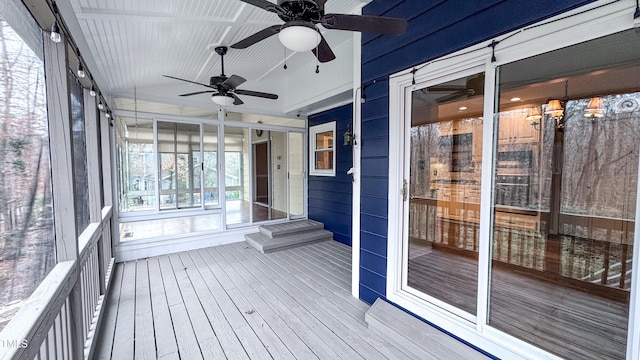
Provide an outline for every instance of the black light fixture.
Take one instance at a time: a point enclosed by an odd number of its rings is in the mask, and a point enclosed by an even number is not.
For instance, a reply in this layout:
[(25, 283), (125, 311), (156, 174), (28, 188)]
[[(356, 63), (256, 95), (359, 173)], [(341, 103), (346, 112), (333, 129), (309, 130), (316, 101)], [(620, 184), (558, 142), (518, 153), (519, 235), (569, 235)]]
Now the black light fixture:
[(52, 42), (59, 43), (61, 42), (61, 37), (58, 25), (57, 26), (57, 21), (54, 21), (54, 22), (51, 28), (50, 38)]
[(562, 100), (552, 99), (547, 103), (545, 110), (545, 114), (549, 114), (553, 118), (556, 120), (556, 127), (561, 133), (564, 129), (565, 121), (565, 108), (568, 101), (568, 79), (565, 82), (565, 87), (564, 96)]
[(354, 135), (352, 131), (351, 124), (352, 123), (349, 123), (346, 131), (343, 135), (343, 145), (346, 146), (352, 146), (353, 144), (354, 139)]

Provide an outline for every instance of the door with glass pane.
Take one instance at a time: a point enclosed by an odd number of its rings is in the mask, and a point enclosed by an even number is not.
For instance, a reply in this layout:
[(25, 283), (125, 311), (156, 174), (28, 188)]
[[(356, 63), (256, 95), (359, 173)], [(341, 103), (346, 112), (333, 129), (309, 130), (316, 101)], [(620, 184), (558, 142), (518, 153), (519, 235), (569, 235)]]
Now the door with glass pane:
[(444, 308), (470, 320), (475, 320), (477, 307), (480, 194), (482, 159), (482, 133), (484, 97), (484, 72), (469, 72), (466, 76), (414, 90), (411, 95), (411, 123), (406, 135), (406, 145), (408, 205), (406, 209), (405, 258), (403, 276), (403, 283), (407, 291), (411, 292), (440, 307)]
[[(495, 196), (493, 200), (492, 259), (488, 325), (561, 357), (571, 359), (626, 359), (634, 242), (634, 233), (640, 145), (640, 95), (637, 84), (640, 71), (640, 49), (631, 46), (627, 52), (618, 51), (638, 35), (632, 30), (501, 66), (498, 73), (499, 105), (496, 114), (496, 132), (501, 135), (495, 145), (496, 159), (494, 168)], [(580, 58), (580, 68), (572, 59)], [(514, 104), (513, 97), (522, 98)]]

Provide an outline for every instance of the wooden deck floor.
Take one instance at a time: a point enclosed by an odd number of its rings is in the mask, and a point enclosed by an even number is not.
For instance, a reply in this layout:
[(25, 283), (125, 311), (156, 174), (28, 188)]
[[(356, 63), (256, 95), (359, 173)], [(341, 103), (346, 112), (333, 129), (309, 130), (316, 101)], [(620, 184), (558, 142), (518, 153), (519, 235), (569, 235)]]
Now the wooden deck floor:
[[(490, 324), (500, 330), (536, 345), (567, 359), (578, 360), (625, 359), (628, 309), (627, 304), (612, 301), (584, 292), (567, 288), (501, 268), (494, 268), (492, 274)], [(475, 314), (477, 291), (477, 260), (440, 251), (434, 249), (409, 261), (409, 285), (439, 299)]]
[(96, 358), (105, 359), (383, 359), (412, 359), (368, 329), (363, 317), (369, 306), (350, 295), (351, 265), (351, 248), (334, 241), (327, 241), (265, 255), (243, 243), (239, 243), (172, 255), (123, 263), (117, 266), (99, 343)]

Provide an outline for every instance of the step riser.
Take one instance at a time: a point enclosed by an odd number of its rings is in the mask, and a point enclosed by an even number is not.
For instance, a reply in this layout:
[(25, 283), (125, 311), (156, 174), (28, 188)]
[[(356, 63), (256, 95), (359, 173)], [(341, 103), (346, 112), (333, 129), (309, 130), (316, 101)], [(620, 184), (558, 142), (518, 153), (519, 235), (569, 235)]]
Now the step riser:
[(259, 232), (245, 235), (245, 239), (247, 243), (262, 253), (267, 253), (289, 248), (332, 239), (334, 233), (324, 230), (323, 224), (314, 221), (305, 220), (289, 223), (270, 225), (262, 225)]
[[(324, 229), (324, 225), (321, 223), (309, 220), (298, 220), (293, 222), (283, 224), (262, 226), (259, 228), (260, 234), (261, 233), (268, 237), (273, 238), (281, 236), (290, 235), (299, 233), (303, 233), (315, 230)], [(277, 227), (287, 227), (284, 229), (273, 229)]]

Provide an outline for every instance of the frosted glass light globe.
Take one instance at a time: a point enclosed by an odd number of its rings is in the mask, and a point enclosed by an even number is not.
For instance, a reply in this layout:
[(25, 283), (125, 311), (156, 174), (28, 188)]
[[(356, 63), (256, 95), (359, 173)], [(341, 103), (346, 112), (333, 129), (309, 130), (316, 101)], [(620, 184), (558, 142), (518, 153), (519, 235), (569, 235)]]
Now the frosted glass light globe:
[(284, 27), (279, 33), (279, 39), (284, 46), (293, 51), (300, 52), (304, 52), (309, 51), (317, 47), (321, 40), (321, 37), (318, 31), (313, 27), (298, 25)]

